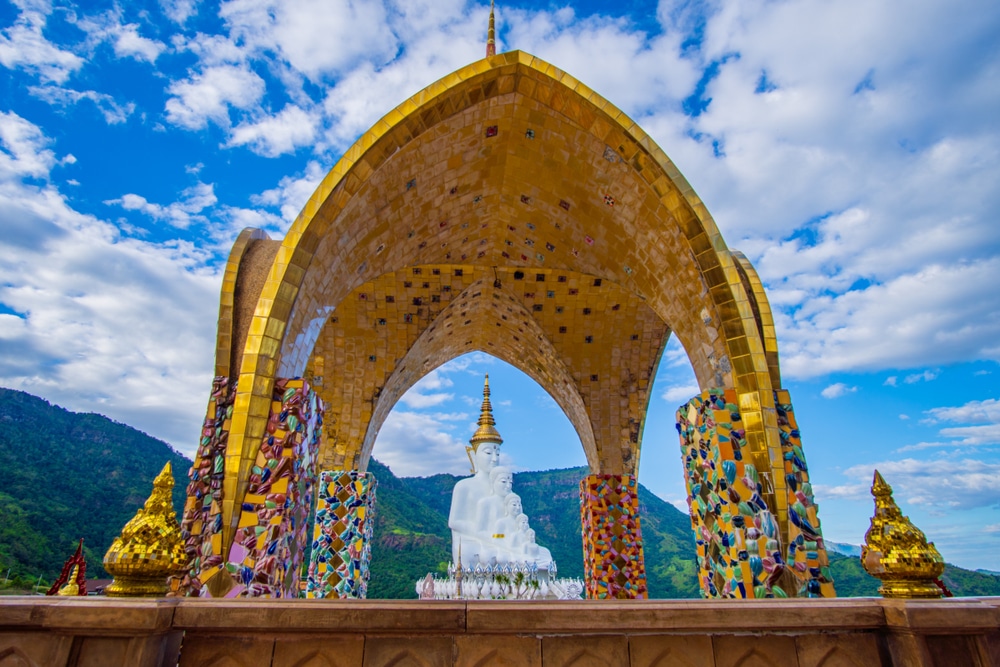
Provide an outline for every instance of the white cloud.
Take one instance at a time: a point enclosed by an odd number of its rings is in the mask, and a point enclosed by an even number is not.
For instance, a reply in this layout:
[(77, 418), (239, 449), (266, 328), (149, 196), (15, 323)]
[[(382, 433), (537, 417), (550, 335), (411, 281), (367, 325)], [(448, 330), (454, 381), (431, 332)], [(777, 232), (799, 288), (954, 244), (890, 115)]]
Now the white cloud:
[(902, 275), (883, 284), (834, 296), (818, 295), (791, 314), (778, 312), (776, 316), (782, 344), (782, 370), (791, 377), (813, 377), (836, 371), (858, 371), (882, 368), (952, 363), (974, 359), (1000, 359), (1000, 294), (989, 286), (993, 276), (1000, 275), (999, 257), (947, 265), (933, 265)]
[(971, 459), (957, 459), (948, 457), (929, 460), (906, 459), (853, 466), (843, 472), (849, 477), (870, 480), (874, 469), (878, 470), (893, 488), (897, 502), (951, 509), (970, 509), (1000, 505), (1000, 486), (995, 482), (1000, 476), (1000, 463)]
[(65, 107), (76, 104), (83, 100), (93, 103), (108, 124), (117, 124), (125, 122), (135, 110), (135, 104), (131, 102), (120, 104), (110, 95), (91, 90), (79, 91), (52, 85), (30, 87), (29, 90), (33, 96), (55, 106)]
[(231, 0), (222, 3), (219, 13), (226, 23), (233, 38), (246, 44), (252, 49), (265, 52), (275, 52), (293, 68), (314, 80), (341, 73), (365, 60), (382, 65), (396, 53), (397, 41), (386, 21), (386, 12), (382, 1), (357, 2), (352, 0), (302, 0), (293, 3), (270, 0)]
[(190, 455), (194, 449), (210, 380), (219, 274), (207, 264), (212, 256), (180, 240), (154, 244), (121, 237), (113, 225), (73, 210), (54, 187), (22, 184), (23, 176), (45, 177), (54, 163), (48, 140), (36, 126), (13, 114), (1, 114), (0, 135), (6, 152), (0, 154), (0, 216), (4, 221), (4, 233), (0, 239), (0, 301), (17, 314), (0, 317), (0, 337), (5, 354), (0, 359), (0, 384), (37, 394), (73, 410), (96, 411), (165, 438)]
[(666, 401), (670, 403), (679, 405), (689, 400), (693, 397), (700, 393), (700, 387), (695, 383), (680, 385), (674, 385), (667, 387), (661, 396)]
[(889, 386), (893, 387), (897, 386), (897, 380), (898, 380), (897, 376), (890, 376), (886, 378), (883, 384), (885, 386)]
[(926, 411), (935, 420), (964, 424), (984, 422), (993, 422), (1000, 423), (1000, 399), (987, 399), (972, 401), (958, 407), (940, 407)]
[(910, 419), (909, 415), (903, 414), (902, 413), (897, 417), (901, 420), (908, 420)]
[(121, 7), (98, 14), (87, 16), (76, 21), (76, 25), (88, 35), (88, 43), (92, 49), (102, 43), (110, 43), (117, 58), (129, 58), (150, 63), (154, 63), (161, 53), (166, 49), (166, 45), (159, 41), (139, 35), (139, 25), (135, 23), (124, 24)]
[(843, 383), (835, 383), (828, 386), (821, 391), (821, 395), (825, 398), (830, 399), (834, 399), (850, 393), (855, 393), (858, 389), (856, 386), (850, 387)]
[(960, 425), (940, 429), (939, 434), (950, 441), (931, 443), (926, 443), (905, 447), (901, 451), (949, 446), (970, 447), (1000, 445), (1000, 400), (996, 399), (974, 400), (958, 407), (946, 407), (934, 408), (925, 412), (930, 416), (921, 423), (931, 424), (946, 422)]
[(904, 379), (905, 384), (912, 384), (923, 381), (929, 382), (937, 378), (940, 371), (934, 370), (928, 370), (921, 373), (911, 374)]
[(465, 459), (465, 443), (446, 430), (441, 421), (429, 415), (397, 409), (392, 411), (380, 429), (373, 451), (373, 456), (390, 467), (397, 476), (424, 476), (440, 473), (466, 475), (470, 471)]
[(155, 220), (165, 221), (174, 226), (182, 229), (186, 228), (196, 221), (205, 222), (205, 217), (197, 215), (218, 202), (212, 184), (199, 183), (181, 192), (179, 201), (164, 205), (149, 202), (142, 196), (135, 194), (126, 194), (119, 198), (105, 201), (106, 205), (118, 205), (126, 210), (142, 212)]
[(186, 23), (187, 19), (197, 14), (198, 6), (196, 0), (160, 0), (160, 5), (164, 13), (169, 19), (182, 26)]
[(10, 69), (23, 69), (38, 76), (45, 82), (62, 83), (85, 63), (81, 57), (69, 51), (61, 49), (46, 39), (43, 33), (51, 7), (45, 6), (29, 6), (25, 4), (20, 7), (21, 10), (13, 25), (0, 32), (0, 64)]
[(201, 72), (192, 74), (186, 79), (174, 82), (167, 89), (171, 96), (166, 103), (167, 120), (186, 129), (202, 129), (211, 121), (223, 127), (230, 126), (229, 107), (245, 110), (255, 107), (264, 95), (265, 87), (263, 79), (245, 66), (219, 65), (206, 68)]
[(293, 221), (313, 193), (326, 174), (326, 170), (316, 161), (310, 161), (306, 166), (304, 173), (300, 176), (287, 176), (282, 178), (277, 187), (265, 191), (258, 195), (251, 197), (251, 202), (259, 206), (275, 207), (279, 209), (284, 220), (289, 223)]
[(440, 369), (436, 369), (425, 376), (408, 390), (399, 400), (410, 408), (422, 409), (439, 405), (453, 399), (454, 394), (440, 391), (453, 386), (453, 382)]
[(27, 177), (43, 178), (48, 176), (49, 171), (55, 164), (55, 154), (48, 148), (49, 140), (37, 126), (13, 112), (0, 112), (0, 143), (3, 149), (0, 153), (0, 179), (5, 181)]
[(294, 105), (288, 105), (279, 113), (265, 117), (252, 123), (243, 123), (232, 129), (228, 145), (233, 146), (247, 146), (256, 153), (268, 157), (275, 157), (282, 154), (294, 152), (296, 148), (311, 144), (316, 136), (318, 117)]

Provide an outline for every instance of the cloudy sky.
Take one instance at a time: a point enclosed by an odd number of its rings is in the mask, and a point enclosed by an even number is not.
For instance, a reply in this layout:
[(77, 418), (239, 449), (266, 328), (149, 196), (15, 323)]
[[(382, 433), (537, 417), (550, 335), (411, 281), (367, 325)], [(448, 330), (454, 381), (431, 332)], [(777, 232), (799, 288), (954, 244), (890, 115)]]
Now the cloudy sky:
[[(868, 490), (874, 467), (884, 472), (904, 509), (955, 564), (1000, 570), (992, 555), (1000, 549), (1000, 39), (1000, 5), (992, 0), (631, 0), (550, 4), (517, 0), (498, 6), (499, 47), (524, 49), (568, 71), (632, 115), (674, 160), (707, 204), (730, 246), (745, 251), (765, 279), (778, 322), (783, 375), (795, 403), (828, 539), (860, 543), (873, 508)], [(276, 0), (92, 2), (0, 1), (0, 385), (26, 390), (74, 410), (96, 411), (144, 430), (191, 454), (207, 397), (222, 263), (238, 230), (255, 225), (279, 238), (318, 182), (346, 148), (383, 114), (430, 82), (483, 55), (487, 7), (464, 0)], [(584, 457), (570, 425), (537, 384), (489, 356), (471, 355), (439, 369), (402, 399), (384, 428), (374, 453), (400, 474), (460, 473), (484, 371), (491, 373), (508, 460), (523, 469), (581, 465)], [(643, 448), (640, 480), (667, 500), (684, 503), (673, 410), (697, 391), (683, 349), (671, 342), (659, 368)]]

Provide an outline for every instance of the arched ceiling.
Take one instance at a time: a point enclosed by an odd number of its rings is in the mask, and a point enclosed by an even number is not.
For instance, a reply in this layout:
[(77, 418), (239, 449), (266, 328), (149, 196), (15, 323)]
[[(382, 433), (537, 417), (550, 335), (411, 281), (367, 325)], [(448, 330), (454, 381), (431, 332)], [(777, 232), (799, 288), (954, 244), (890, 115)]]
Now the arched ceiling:
[(328, 469), (364, 469), (380, 426), (401, 394), (432, 369), (454, 357), (476, 350), (489, 353), (523, 370), (551, 394), (576, 428), (593, 469), (634, 473), (651, 383), (670, 330), (642, 300), (609, 280), (569, 271), (464, 265), (435, 265), (408, 268), (363, 284), (337, 306), (320, 333), (307, 371), (326, 403), (325, 440), (319, 464)]

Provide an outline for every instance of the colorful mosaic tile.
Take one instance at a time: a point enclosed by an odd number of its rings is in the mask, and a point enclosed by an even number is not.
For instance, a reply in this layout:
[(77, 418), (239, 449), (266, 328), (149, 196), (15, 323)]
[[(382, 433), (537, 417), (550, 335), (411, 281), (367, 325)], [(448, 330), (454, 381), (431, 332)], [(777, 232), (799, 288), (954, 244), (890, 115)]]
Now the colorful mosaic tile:
[(583, 541), (586, 594), (588, 599), (631, 599), (648, 597), (640, 522), (638, 512), (638, 483), (634, 475), (591, 474), (580, 482), (581, 522), (583, 529)]
[(368, 584), (377, 483), (373, 474), (354, 471), (323, 471), (320, 476), (315, 524), (306, 591), (307, 598), (365, 598)]
[(247, 493), (243, 500), (239, 522), (225, 566), (237, 584), (225, 597), (297, 597), (304, 552), (308, 542), (308, 525), (316, 476), (316, 462), (323, 415), (323, 403), (304, 379), (279, 379), (275, 383), (271, 410), (265, 433), (250, 475)]
[(795, 571), (802, 584), (798, 592), (799, 596), (818, 597), (835, 597), (833, 579), (829, 569), (829, 561), (818, 518), (818, 506), (815, 502), (804, 453), (801, 446), (800, 434), (791, 403), (788, 390), (779, 390), (774, 393), (788, 495), (789, 530), (787, 550), (787, 562)]
[[(710, 390), (695, 398), (677, 411), (677, 426), (680, 436), (692, 526), (695, 533), (700, 587), (705, 598), (769, 598), (793, 595), (834, 595), (821, 537), (818, 533), (818, 521), (811, 523), (808, 534), (801, 531), (793, 534), (793, 545), (787, 550), (789, 561), (783, 559), (779, 523), (765, 501), (764, 483), (754, 464), (744, 459), (748, 451), (735, 391)], [(800, 446), (795, 450), (787, 448), (803, 464), (788, 474), (796, 479), (794, 498), (803, 516), (815, 518), (815, 508), (809, 487), (799, 482), (806, 473)], [(781, 411), (784, 415), (783, 442), (799, 439), (787, 399)]]
[(197, 594), (203, 582), (223, 566), (222, 541), (222, 508), (225, 453), (233, 409), (235, 392), (227, 377), (214, 377), (211, 395), (198, 449), (189, 476), (186, 502), (181, 523), (182, 533), (190, 566), (190, 577), (186, 577), (183, 583), (171, 582), (178, 595)]

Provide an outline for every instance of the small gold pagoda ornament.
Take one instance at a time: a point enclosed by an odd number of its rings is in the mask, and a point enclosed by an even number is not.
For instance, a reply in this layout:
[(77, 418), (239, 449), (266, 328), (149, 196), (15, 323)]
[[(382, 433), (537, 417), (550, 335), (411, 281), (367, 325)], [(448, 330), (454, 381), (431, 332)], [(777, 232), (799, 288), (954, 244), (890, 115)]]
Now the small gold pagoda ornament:
[(145, 504), (125, 526), (120, 536), (115, 539), (103, 560), (104, 567), (114, 578), (114, 582), (105, 590), (106, 595), (113, 597), (163, 597), (167, 591), (167, 577), (185, 571), (188, 563), (180, 528), (172, 503), (173, 478), (169, 461), (154, 481), (153, 490)]
[(945, 569), (944, 560), (932, 542), (928, 543), (923, 532), (911, 523), (908, 517), (903, 516), (892, 495), (892, 489), (876, 469), (871, 490), (875, 500), (875, 511), (862, 548), (861, 558), (864, 569), (871, 575), (883, 581), (878, 593), (887, 598), (941, 598), (943, 593), (942, 589), (936, 582)]

